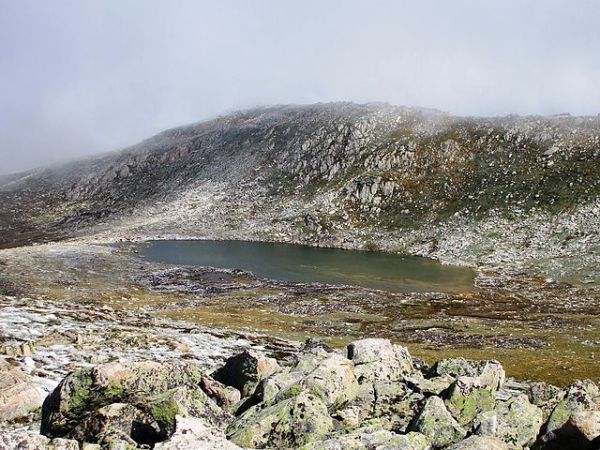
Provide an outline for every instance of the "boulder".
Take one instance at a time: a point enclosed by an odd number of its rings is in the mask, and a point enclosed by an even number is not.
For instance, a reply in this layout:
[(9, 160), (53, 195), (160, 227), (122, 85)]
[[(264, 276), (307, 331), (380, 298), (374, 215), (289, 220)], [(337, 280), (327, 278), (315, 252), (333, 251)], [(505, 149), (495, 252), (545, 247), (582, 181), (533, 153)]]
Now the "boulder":
[(448, 375), (438, 376), (430, 378), (426, 378), (420, 373), (414, 374), (416, 375), (405, 378), (404, 382), (410, 386), (414, 390), (426, 395), (435, 395), (440, 396), (445, 391), (449, 389), (451, 385), (455, 382), (455, 378)]
[(555, 407), (565, 396), (565, 391), (558, 387), (553, 385), (541, 382), (533, 382), (528, 385), (527, 393), (531, 403), (541, 408), (543, 412), (545, 421), (547, 420)]
[(253, 350), (247, 350), (239, 354), (231, 357), (226, 361), (225, 365), (213, 373), (213, 378), (225, 385), (233, 387), (237, 389), (241, 392), (242, 397), (246, 397), (252, 394), (260, 381), (268, 377), (280, 369), (276, 359), (266, 357)]
[(182, 385), (145, 399), (143, 406), (157, 423), (164, 436), (168, 438), (175, 430), (175, 421), (177, 415), (193, 417), (203, 419), (208, 425), (218, 426), (223, 425), (230, 416), (224, 411), (199, 388), (192, 386), (188, 386)]
[(589, 442), (591, 442), (600, 436), (600, 411), (576, 411), (571, 416), (567, 424), (575, 430), (576, 430)]
[(412, 362), (412, 358), (406, 348), (398, 345), (392, 345), (390, 341), (386, 339), (369, 338), (356, 341), (349, 344), (347, 348), (347, 355), (354, 365), (354, 371), (359, 383), (380, 380), (399, 381), (410, 375), (414, 374), (416, 370), (413, 366)]
[(494, 360), (470, 360), (462, 358), (449, 358), (437, 362), (430, 371), (430, 376), (442, 376), (447, 375), (454, 378), (465, 377), (477, 378), (477, 383), (483, 387), (488, 387), (494, 392), (503, 386), (505, 378), (505, 371), (499, 362)]
[(450, 388), (445, 401), (446, 406), (448, 410), (461, 426), (468, 426), (480, 413), (494, 409), (495, 403), (494, 397), (491, 388), (487, 386), (482, 386), (479, 382), (479, 378), (461, 376), (457, 380)]
[(175, 415), (188, 415), (204, 419), (209, 424), (222, 424), (228, 416), (200, 387), (203, 375), (194, 364), (174, 360), (170, 365), (153, 362), (144, 362), (132, 364), (109, 364), (70, 373), (45, 400), (42, 409), (41, 433), (50, 437), (70, 437), (103, 439), (108, 429), (117, 429), (118, 435), (139, 443), (150, 443), (168, 438), (175, 430)]
[(507, 444), (500, 440), (496, 438), (483, 436), (474, 436), (476, 435), (468, 437), (468, 438), (453, 445), (447, 450), (510, 450), (510, 448)]
[(600, 448), (600, 412), (579, 410), (572, 413), (570, 417), (561, 427), (546, 434), (537, 442), (535, 448), (547, 450), (553, 450), (577, 448), (593, 450)]
[(226, 430), (227, 438), (235, 444), (245, 448), (292, 448), (297, 447), (321, 440), (330, 433), (333, 428), (333, 422), (328, 413), (327, 407), (319, 397), (307, 391), (303, 391), (294, 396), (267, 407), (262, 408), (258, 405), (252, 407), (231, 423)]
[(0, 420), (12, 420), (24, 416), (40, 407), (42, 403), (42, 398), (36, 387), (28, 375), (18, 368), (11, 365), (0, 358)]
[(496, 415), (496, 426), (493, 436), (507, 443), (513, 448), (518, 448), (529, 447), (534, 443), (543, 423), (543, 415), (540, 408), (530, 403), (526, 395), (522, 394), (505, 401), (498, 402), (494, 411)]
[(405, 384), (397, 382), (383, 381), (373, 383), (375, 399), (368, 417), (378, 419), (385, 428), (400, 433), (404, 433), (411, 422), (424, 405), (425, 401), (425, 397), (421, 394), (412, 390)]
[(567, 422), (572, 414), (578, 411), (600, 410), (600, 392), (597, 386), (589, 379), (584, 381), (578, 381), (572, 384), (567, 390), (563, 399), (557, 403), (548, 420), (545, 427), (545, 432), (550, 432), (559, 428)]
[(328, 408), (334, 410), (351, 401), (356, 397), (359, 387), (354, 374), (354, 366), (348, 359), (336, 353), (328, 353), (317, 356), (309, 353), (300, 356), (293, 367), (282, 370), (260, 383), (255, 392), (241, 408), (239, 412), (242, 412), (250, 406), (261, 403), (265, 406), (277, 403), (288, 398), (292, 397), (305, 390), (309, 391), (320, 398)]
[(453, 418), (446, 408), (442, 399), (436, 395), (428, 398), (423, 408), (410, 425), (408, 430), (420, 432), (425, 435), (431, 442), (434, 447), (442, 448), (453, 444), (459, 441), (465, 437), (467, 433), (465, 429)]
[[(338, 354), (332, 354), (321, 360), (316, 368), (305, 376), (299, 383), (300, 388), (308, 390), (320, 398), (325, 404), (329, 408), (335, 409), (347, 403), (356, 397), (358, 389), (358, 384), (355, 377), (352, 363), (342, 356)], [(286, 388), (292, 390), (297, 389), (293, 386)], [(285, 391), (282, 395), (286, 395)]]

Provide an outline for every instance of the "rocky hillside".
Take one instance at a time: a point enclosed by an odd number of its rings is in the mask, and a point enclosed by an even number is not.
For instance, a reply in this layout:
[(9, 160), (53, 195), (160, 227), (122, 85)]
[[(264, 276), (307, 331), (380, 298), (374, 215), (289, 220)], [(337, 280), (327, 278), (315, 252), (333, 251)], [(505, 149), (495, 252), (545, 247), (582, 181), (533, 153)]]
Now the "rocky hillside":
[(10, 246), (35, 241), (72, 237), (93, 237), (97, 239), (172, 237), (256, 239), (307, 243), (317, 245), (403, 251), (435, 257), (447, 262), (524, 267), (567, 279), (577, 275), (577, 281), (593, 282), (597, 280), (600, 204), (600, 117), (565, 116), (484, 118), (456, 117), (436, 111), (371, 104), (334, 103), (303, 106), (276, 106), (239, 112), (213, 120), (169, 130), (125, 150), (67, 164), (0, 178), (0, 246)]

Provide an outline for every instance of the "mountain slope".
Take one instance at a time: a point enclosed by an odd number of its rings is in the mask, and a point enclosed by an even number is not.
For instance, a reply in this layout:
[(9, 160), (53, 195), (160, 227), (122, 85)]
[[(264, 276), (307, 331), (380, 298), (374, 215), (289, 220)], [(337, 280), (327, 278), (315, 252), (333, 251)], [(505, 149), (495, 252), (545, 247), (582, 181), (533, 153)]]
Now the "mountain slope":
[(456, 117), (436, 111), (369, 104), (334, 103), (303, 106), (276, 106), (240, 112), (201, 123), (170, 130), (123, 151), (0, 179), (0, 245), (15, 245), (36, 240), (89, 236), (105, 239), (124, 237), (198, 237), (275, 240), (346, 247), (407, 251), (465, 264), (502, 264), (511, 267), (526, 267), (565, 277), (577, 272), (580, 279), (596, 279), (600, 182), (600, 117), (530, 117), (480, 118)]

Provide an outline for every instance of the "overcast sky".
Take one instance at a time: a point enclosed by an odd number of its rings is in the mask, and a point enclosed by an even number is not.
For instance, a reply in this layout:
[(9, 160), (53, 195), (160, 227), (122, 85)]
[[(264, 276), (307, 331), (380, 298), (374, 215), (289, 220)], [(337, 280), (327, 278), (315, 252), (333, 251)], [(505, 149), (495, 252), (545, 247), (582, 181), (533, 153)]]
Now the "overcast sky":
[(436, 1), (270, 0), (157, 0), (0, 0), (0, 173), (8, 173), (72, 157), (121, 148), (167, 128), (204, 119), (239, 108), (273, 103), (305, 103), (345, 100), (358, 102), (383, 101), (395, 104), (432, 107), (459, 114), (481, 115), (573, 113), (594, 115), (600, 113), (600, 0), (440, 0)]

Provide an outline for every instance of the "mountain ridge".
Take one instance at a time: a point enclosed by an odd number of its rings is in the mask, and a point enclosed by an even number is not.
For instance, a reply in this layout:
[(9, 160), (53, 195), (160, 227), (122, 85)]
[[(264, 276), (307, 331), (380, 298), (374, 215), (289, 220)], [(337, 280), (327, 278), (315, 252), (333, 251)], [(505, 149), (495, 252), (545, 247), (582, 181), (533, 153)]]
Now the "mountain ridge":
[[(0, 244), (7, 246), (50, 239), (114, 236), (120, 238), (173, 237), (271, 240), (329, 246), (404, 251), (468, 265), (495, 264), (503, 260), (514, 267), (542, 258), (556, 258), (585, 253), (587, 269), (597, 257), (589, 250), (599, 242), (596, 223), (600, 193), (600, 117), (547, 116), (461, 117), (430, 109), (400, 107), (377, 103), (361, 105), (340, 102), (314, 105), (282, 105), (254, 108), (175, 128), (169, 129), (126, 149), (26, 173), (0, 185)], [(516, 235), (507, 237), (493, 227), (501, 227)]]

